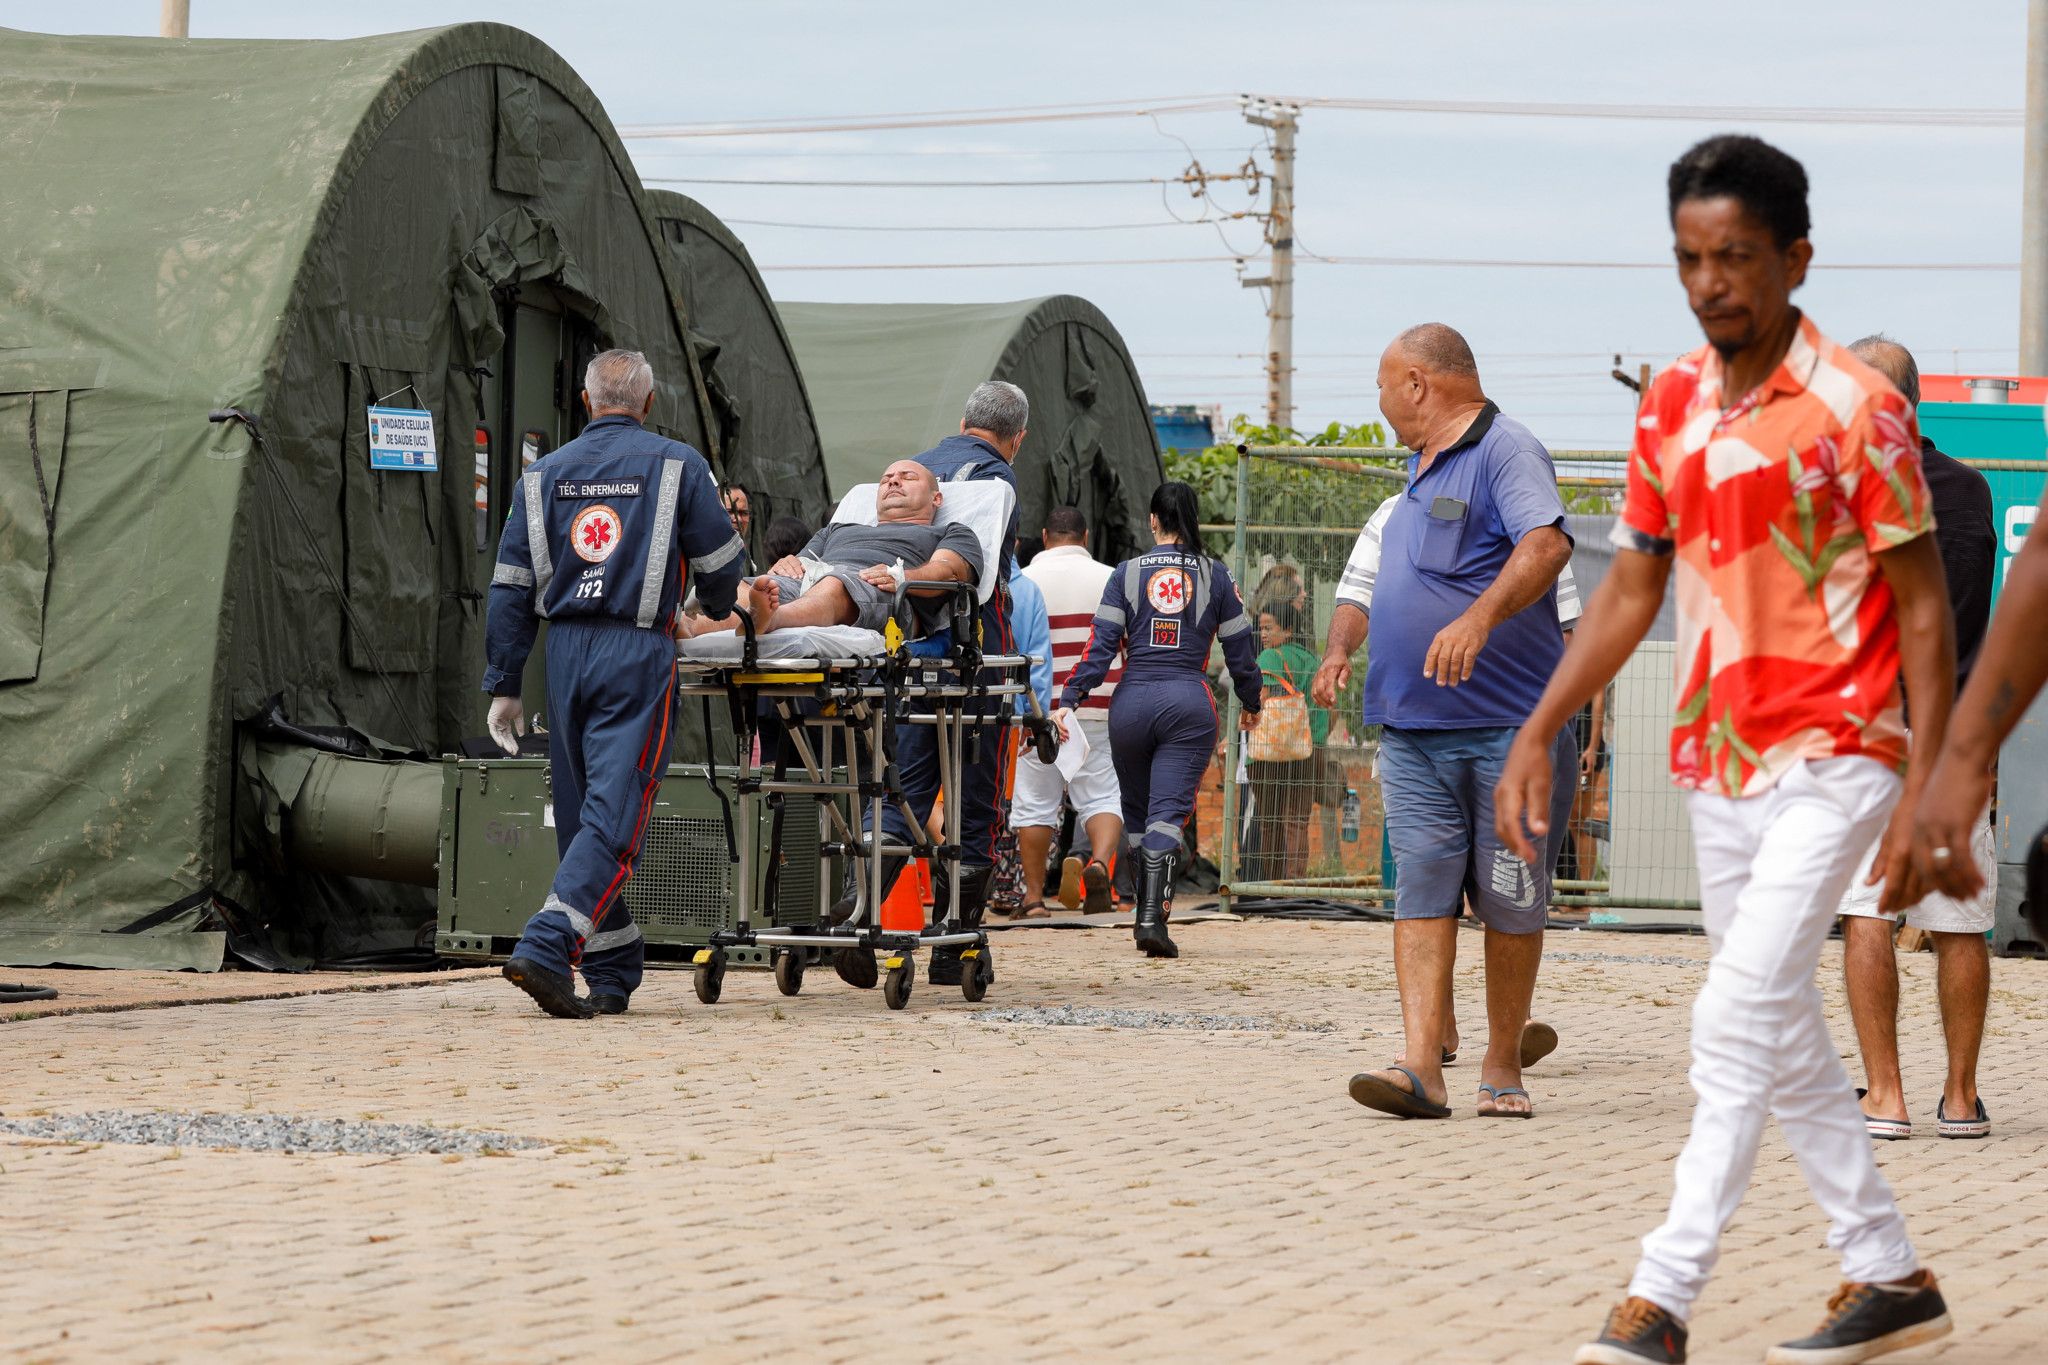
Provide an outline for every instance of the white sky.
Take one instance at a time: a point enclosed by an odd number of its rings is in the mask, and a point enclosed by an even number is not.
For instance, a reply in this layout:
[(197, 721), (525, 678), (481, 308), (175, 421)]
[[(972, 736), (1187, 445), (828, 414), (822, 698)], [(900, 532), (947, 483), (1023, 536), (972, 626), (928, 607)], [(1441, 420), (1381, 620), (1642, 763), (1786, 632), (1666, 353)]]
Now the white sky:
[[(1020, 5), (755, 0), (711, 6), (625, 0), (589, 5), (192, 0), (194, 37), (337, 37), (487, 18), (520, 26), (559, 50), (622, 125), (902, 112), (1219, 93), (1673, 104), (2020, 107), (2026, 27), (2021, 0), (1935, 8), (1902, 0), (1651, 5), (1588, 0), (1250, 4), (1040, 0)], [(1669, 160), (1716, 124), (1309, 111), (1302, 116), (1297, 197), (1299, 241), (1323, 255), (1666, 260), (1669, 246), (1661, 185)], [(1391, 334), (1418, 320), (1446, 320), (1473, 340), (1490, 393), (1555, 447), (1618, 444), (1628, 436), (1628, 395), (1606, 375), (1613, 351), (1658, 361), (1697, 343), (1679, 288), (1666, 271), (1331, 266), (1302, 262), (1296, 292), (1297, 426), (1374, 417), (1373, 360)], [(680, 185), (724, 217), (814, 224), (1159, 225), (1116, 231), (906, 233), (735, 226), (763, 267), (824, 263), (1072, 261), (1228, 254), (1213, 227), (1171, 224), (1158, 186), (988, 189), (839, 189)], [(1254, 138), (1233, 112), (951, 130), (632, 142), (644, 177), (1014, 179), (1175, 176), (1193, 146), (1211, 171), (1234, 167)], [(1817, 261), (2016, 262), (2020, 245), (2019, 129), (1755, 125), (1805, 163), (1812, 181)], [(1154, 402), (1212, 402), (1257, 415), (1262, 408), (1263, 301), (1225, 263), (857, 272), (766, 272), (777, 298), (859, 301), (983, 301), (1069, 291), (1098, 303), (1124, 333)], [(2017, 336), (2017, 274), (1821, 272), (1801, 294), (1804, 307), (1842, 341), (1879, 328), (1906, 340), (1928, 371), (2009, 372)], [(0, 1), (0, 26), (153, 34), (158, 0)], [(1226, 230), (1238, 250), (1257, 244), (1254, 225)]]

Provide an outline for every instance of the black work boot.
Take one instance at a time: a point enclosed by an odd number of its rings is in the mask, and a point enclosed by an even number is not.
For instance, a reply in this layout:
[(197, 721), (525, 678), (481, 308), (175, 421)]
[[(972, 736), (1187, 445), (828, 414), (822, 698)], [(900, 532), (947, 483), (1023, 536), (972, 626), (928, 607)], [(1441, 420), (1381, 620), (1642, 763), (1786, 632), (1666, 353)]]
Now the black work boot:
[(1137, 947), (1149, 957), (1178, 958), (1178, 949), (1168, 934), (1171, 894), (1176, 861), (1173, 851), (1159, 851), (1140, 847), (1138, 851), (1137, 904), (1134, 928), (1134, 940)]
[[(862, 864), (855, 860), (845, 893), (828, 910), (825, 919), (826, 926), (839, 926), (851, 920), (866, 889), (866, 879), (862, 874)], [(886, 898), (908, 861), (900, 856), (884, 856), (882, 871), (883, 898)], [(879, 924), (879, 905), (869, 907), (869, 921)]]
[(879, 980), (879, 971), (873, 951), (863, 947), (845, 947), (836, 950), (833, 955), (833, 964), (835, 972), (843, 982), (858, 989), (874, 989)]
[(586, 1003), (593, 1015), (622, 1015), (628, 1012), (628, 997), (621, 993), (592, 991), (586, 999)]
[(529, 959), (514, 957), (502, 969), (503, 976), (531, 996), (546, 1013), (557, 1018), (584, 1019), (591, 1017), (592, 1011), (588, 1003), (576, 995), (573, 981), (569, 975), (552, 971)]
[[(948, 932), (971, 932), (979, 930), (994, 869), (990, 864), (961, 865), (958, 918), (944, 922)], [(933, 948), (928, 968), (928, 982), (933, 985), (960, 985), (962, 978), (961, 945), (947, 945)], [(941, 869), (934, 869), (934, 924), (946, 909), (946, 886)]]
[(1923, 1269), (1896, 1285), (1844, 1282), (1828, 1302), (1828, 1319), (1816, 1333), (1772, 1348), (1766, 1355), (1767, 1365), (1837, 1365), (1863, 1361), (1935, 1340), (1951, 1332), (1952, 1323), (1932, 1272)]

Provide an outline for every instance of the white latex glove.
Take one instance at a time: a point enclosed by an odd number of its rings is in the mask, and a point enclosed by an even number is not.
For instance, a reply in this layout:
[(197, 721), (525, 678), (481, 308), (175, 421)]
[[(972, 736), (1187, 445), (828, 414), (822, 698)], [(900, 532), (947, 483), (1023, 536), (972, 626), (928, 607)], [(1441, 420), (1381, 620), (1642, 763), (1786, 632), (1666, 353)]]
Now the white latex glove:
[(526, 727), (523, 715), (521, 697), (495, 697), (489, 709), (487, 726), (491, 737), (509, 756), (517, 756), (519, 752), (518, 737), (525, 733)]

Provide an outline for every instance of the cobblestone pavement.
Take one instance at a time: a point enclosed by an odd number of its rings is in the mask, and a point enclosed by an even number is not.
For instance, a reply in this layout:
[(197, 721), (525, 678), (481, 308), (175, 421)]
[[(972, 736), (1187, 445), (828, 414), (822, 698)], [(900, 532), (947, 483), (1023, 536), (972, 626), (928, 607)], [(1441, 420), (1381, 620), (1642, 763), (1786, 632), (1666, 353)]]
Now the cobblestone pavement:
[[(0, 1111), (11, 1117), (99, 1110), (197, 1110), (475, 1127), (546, 1139), (545, 1148), (503, 1156), (293, 1154), (0, 1140), (0, 1360), (995, 1360), (1556, 1361), (1596, 1328), (1662, 1207), (1688, 1113), (1683, 1037), (1705, 950), (1697, 939), (1553, 933), (1538, 1002), (1564, 1046), (1530, 1076), (1540, 1113), (1532, 1123), (1474, 1120), (1477, 1046), (1453, 1069), (1455, 1120), (1431, 1124), (1378, 1119), (1348, 1101), (1345, 1079), (1399, 1048), (1386, 927), (1253, 922), (1187, 926), (1178, 963), (1144, 963), (1111, 933), (1034, 931), (1001, 936), (999, 978), (982, 1008), (922, 984), (902, 1014), (818, 971), (797, 999), (780, 998), (765, 973), (733, 973), (720, 1006), (700, 1007), (682, 974), (653, 974), (628, 1017), (579, 1023), (546, 1020), (497, 979), (432, 977), (417, 988), (0, 1022)], [(2037, 1292), (2048, 1219), (2038, 1199), (2048, 964), (1997, 962), (1984, 1087), (1996, 1134), (1974, 1145), (1931, 1136), (1941, 1059), (1930, 956), (1905, 959), (1903, 1029), (1910, 1097), (1927, 1133), (1879, 1153), (1958, 1317), (1957, 1335), (1908, 1359), (2040, 1361), (2048, 1322)], [(1836, 1269), (1789, 1153), (1773, 1132), (1693, 1331), (1696, 1361), (1746, 1361), (1817, 1322)], [(977, 1021), (983, 1007), (1150, 1011), (1272, 1021), (1260, 1030), (1051, 1026)], [(1480, 1025), (1476, 938), (1465, 935), (1458, 989), (1468, 1041)], [(1838, 1039), (1847, 1040), (1833, 948), (1825, 965)]]

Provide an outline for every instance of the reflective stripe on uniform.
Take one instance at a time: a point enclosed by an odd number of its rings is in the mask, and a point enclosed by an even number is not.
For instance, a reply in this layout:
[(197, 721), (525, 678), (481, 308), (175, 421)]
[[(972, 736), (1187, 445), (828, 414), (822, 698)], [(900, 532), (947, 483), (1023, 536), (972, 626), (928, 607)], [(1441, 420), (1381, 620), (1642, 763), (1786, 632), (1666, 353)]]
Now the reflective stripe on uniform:
[(744, 552), (745, 547), (739, 536), (735, 535), (711, 554), (692, 560), (691, 568), (699, 572), (708, 572), (717, 570)]
[(533, 587), (535, 580), (534, 575), (531, 571), (514, 565), (500, 563), (495, 566), (492, 581), (494, 585), (509, 585), (523, 587)]
[(1172, 838), (1177, 844), (1181, 841), (1183, 832), (1180, 826), (1168, 822), (1156, 821), (1149, 824), (1146, 830), (1147, 834), (1157, 833)]
[(1124, 609), (1110, 604), (1105, 603), (1097, 607), (1094, 615), (1095, 619), (1115, 624), (1120, 626), (1126, 624), (1127, 618)]
[(1186, 575), (1193, 580), (1195, 588), (1191, 621), (1199, 630), (1199, 624), (1205, 617), (1209, 601), (1212, 575), (1207, 564), (1198, 565), (1199, 572), (1191, 572)]
[(664, 459), (644, 573), (642, 589), (635, 624), (644, 629), (654, 625), (665, 580), (666, 562), (674, 532), (676, 504), (684, 469), (682, 460)]
[(640, 939), (643, 935), (638, 923), (628, 925), (623, 928), (593, 935), (587, 938), (585, 945), (586, 954), (602, 952), (627, 945)]
[(533, 564), (536, 615), (547, 617), (545, 598), (553, 573), (545, 516), (543, 476), (538, 471), (529, 470), (523, 477), (529, 551)]
[(572, 930), (579, 939), (588, 939), (594, 928), (592, 920), (587, 916), (576, 910), (558, 897), (551, 894), (545, 900), (542, 909), (542, 913), (553, 911), (563, 914), (568, 921)]
[(1125, 597), (1134, 608), (1141, 599), (1142, 589), (1142, 567), (1139, 559), (1133, 559), (1126, 564)]
[(1224, 622), (1218, 627), (1217, 634), (1220, 639), (1232, 638), (1247, 631), (1251, 628), (1250, 618), (1247, 614), (1242, 613)]

